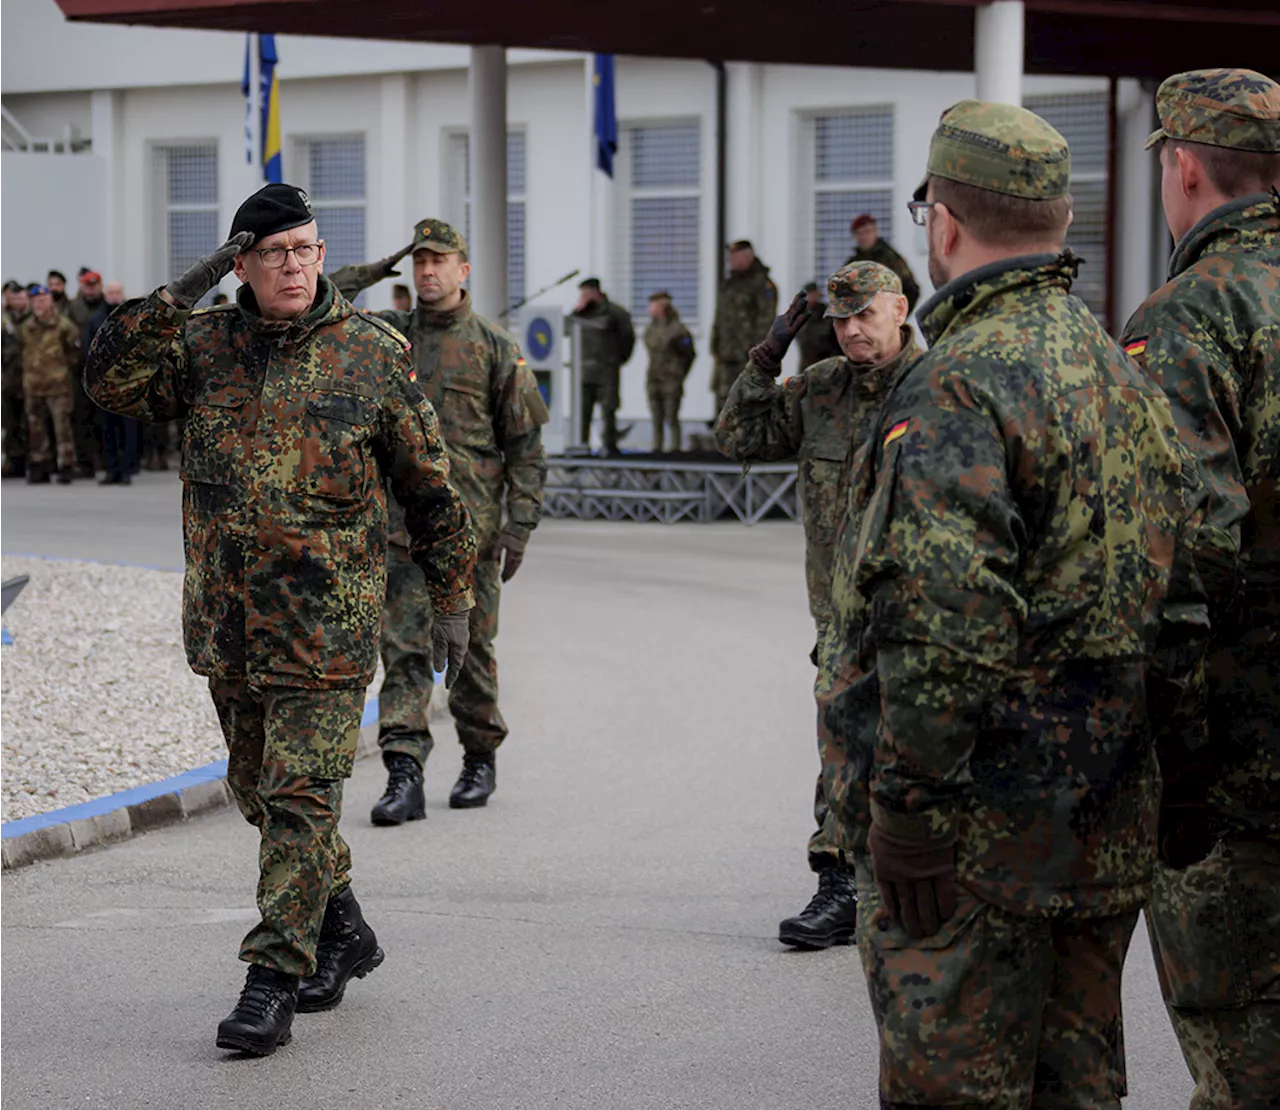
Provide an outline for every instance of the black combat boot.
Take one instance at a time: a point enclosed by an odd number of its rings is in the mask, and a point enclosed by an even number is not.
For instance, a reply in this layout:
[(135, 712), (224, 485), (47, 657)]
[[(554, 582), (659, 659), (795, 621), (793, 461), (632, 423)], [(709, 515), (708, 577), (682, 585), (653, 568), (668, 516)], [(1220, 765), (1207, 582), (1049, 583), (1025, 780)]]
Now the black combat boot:
[(451, 792), (449, 804), (451, 808), (474, 808), (486, 805), (488, 798), (496, 790), (496, 773), (495, 758), (492, 753), (483, 754), (465, 753), (462, 771)]
[(347, 984), (352, 977), (363, 978), (383, 962), (385, 953), (378, 945), (375, 934), (365, 921), (355, 896), (348, 885), (341, 893), (329, 897), (322, 925), (316, 954), (317, 969), (314, 975), (301, 980), (298, 990), (297, 1010), (304, 1013), (331, 1009), (341, 1002)]
[(74, 468), (68, 467), (60, 467), (57, 472), (56, 483), (62, 485), (68, 485), (72, 484), (74, 476)]
[(272, 1054), (280, 1046), (288, 1043), (291, 1038), (291, 1027), (297, 1000), (299, 977), (251, 964), (239, 1001), (230, 1015), (219, 1024), (217, 1035), (217, 1047), (263, 1056)]
[(371, 811), (371, 821), (376, 826), (393, 826), (408, 821), (426, 819), (423, 772), (412, 756), (397, 752), (387, 752), (382, 756), (389, 775), (385, 793)]
[(26, 474), (26, 482), (29, 484), (48, 484), (51, 479), (48, 471), (42, 464), (36, 463), (29, 464)]
[(819, 890), (801, 913), (780, 923), (779, 940), (783, 943), (798, 948), (821, 949), (836, 945), (848, 944), (854, 941), (857, 915), (857, 897), (854, 872), (852, 868), (835, 865), (819, 870)]

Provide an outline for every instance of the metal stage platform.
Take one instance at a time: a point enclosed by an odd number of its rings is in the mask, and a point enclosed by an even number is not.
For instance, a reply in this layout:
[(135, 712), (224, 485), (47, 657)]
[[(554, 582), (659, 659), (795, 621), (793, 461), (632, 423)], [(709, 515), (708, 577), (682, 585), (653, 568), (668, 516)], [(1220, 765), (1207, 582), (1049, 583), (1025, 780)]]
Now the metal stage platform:
[(657, 521), (668, 524), (683, 520), (707, 522), (734, 517), (749, 525), (771, 515), (798, 520), (797, 469), (795, 461), (754, 465), (744, 474), (742, 465), (719, 457), (694, 455), (649, 455), (614, 458), (555, 456), (549, 458), (543, 511), (552, 518)]

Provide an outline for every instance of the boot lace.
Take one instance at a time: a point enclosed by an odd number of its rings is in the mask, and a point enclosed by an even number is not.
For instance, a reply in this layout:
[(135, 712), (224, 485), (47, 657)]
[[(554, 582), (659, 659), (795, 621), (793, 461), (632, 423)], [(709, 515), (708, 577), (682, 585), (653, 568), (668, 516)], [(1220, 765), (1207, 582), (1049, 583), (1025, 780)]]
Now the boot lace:
[(401, 787), (411, 784), (416, 779), (417, 765), (407, 756), (404, 760), (397, 760), (390, 766), (387, 786), (381, 800), (386, 801), (394, 798)]
[(281, 1000), (282, 988), (252, 974), (242, 991), (238, 1006), (239, 1010), (244, 1011), (259, 1019), (265, 1018), (268, 1014)]

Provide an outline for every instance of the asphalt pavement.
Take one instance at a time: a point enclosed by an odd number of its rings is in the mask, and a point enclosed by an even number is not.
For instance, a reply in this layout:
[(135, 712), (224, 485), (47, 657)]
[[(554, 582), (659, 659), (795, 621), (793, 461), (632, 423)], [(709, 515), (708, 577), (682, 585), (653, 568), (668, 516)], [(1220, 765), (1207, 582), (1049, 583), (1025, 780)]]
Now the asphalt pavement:
[[(337, 1011), (297, 1017), (293, 1043), (264, 1060), (241, 1059), (216, 1050), (213, 1032), (242, 985), (237, 943), (254, 919), (255, 832), (231, 809), (83, 856), (35, 865), (3, 877), (3, 1106), (8, 1110), (63, 1108), (422, 1107), (442, 1110), (696, 1108), (795, 1110), (876, 1106), (877, 1038), (855, 949), (795, 954), (776, 943), (777, 920), (800, 909), (815, 889), (804, 860), (815, 763), (801, 532), (796, 525), (636, 525), (547, 521), (534, 538), (527, 562), (504, 596), (499, 655), (510, 738), (498, 756), (498, 790), (487, 809), (451, 812), (445, 805), (461, 753), (447, 726), (427, 768), (429, 820), (396, 829), (373, 829), (367, 816), (385, 781), (377, 760), (363, 760), (347, 790), (343, 830), (354, 850), (356, 891), (388, 955), (378, 972), (352, 985)], [(178, 484), (172, 475), (148, 475), (129, 489), (3, 487), (3, 550), (179, 567)], [(1125, 976), (1125, 1009), (1131, 1110), (1170, 1110), (1187, 1104), (1191, 1085), (1160, 1001), (1144, 933), (1140, 927)]]

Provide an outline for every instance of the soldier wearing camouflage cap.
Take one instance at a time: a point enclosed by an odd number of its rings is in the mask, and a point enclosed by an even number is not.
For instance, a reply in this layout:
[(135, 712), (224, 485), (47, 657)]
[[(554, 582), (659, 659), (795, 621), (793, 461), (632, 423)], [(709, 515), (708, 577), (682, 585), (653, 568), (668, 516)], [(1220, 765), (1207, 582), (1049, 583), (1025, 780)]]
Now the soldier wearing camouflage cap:
[[(746, 464), (799, 457), (799, 484), (806, 543), (806, 576), (811, 614), (816, 624), (816, 645), (810, 658), (818, 668), (815, 691), (820, 706), (834, 679), (828, 666), (835, 657), (828, 642), (831, 624), (831, 559), (835, 536), (845, 515), (854, 460), (871, 435), (880, 405), (919, 351), (906, 321), (909, 308), (899, 276), (875, 261), (845, 265), (829, 279), (826, 313), (842, 352), (810, 366), (780, 385), (777, 380), (787, 348), (809, 319), (810, 309), (806, 291), (799, 292), (786, 313), (778, 317), (764, 342), (752, 349), (747, 366), (730, 390), (714, 429), (720, 451)], [(852, 832), (839, 825), (845, 807), (832, 804), (828, 794), (848, 780), (847, 756), (819, 713), (818, 738), (821, 769), (816, 785), (814, 810), (817, 828), (808, 842), (809, 867), (819, 875), (819, 889), (803, 912), (780, 923), (779, 940), (794, 947), (814, 949), (852, 942), (857, 918), (857, 893), (852, 866)]]
[[(528, 541), (540, 520), (546, 467), (540, 429), (549, 417), (533, 375), (512, 336), (474, 312), (464, 283), (470, 274), (467, 243), (461, 232), (439, 219), (422, 219), (415, 226), (409, 247), (372, 265), (342, 268), (333, 278), (349, 296), (393, 273), (394, 264), (410, 252), (419, 303), (413, 312), (390, 310), (377, 314), (411, 339), (418, 381), (437, 411), (450, 462), (450, 479), (468, 507), (479, 545), (469, 652), (459, 673), (448, 677), (448, 700), (463, 751), (463, 768), (450, 794), (453, 808), (483, 807), (496, 787), (496, 752), (509, 732), (498, 704), (498, 678), (495, 649), (501, 588), (520, 567)], [(427, 716), (433, 687), (431, 670), (432, 606), (410, 557), (402, 521), (393, 517), (381, 646), (385, 674), (379, 701), (379, 741), (389, 776), (386, 792), (370, 813), (374, 825), (391, 826), (426, 817), (422, 770), (434, 745)]]
[(944, 112), (930, 144), (927, 176), (911, 212), (928, 230), (930, 274), (938, 291), (916, 313), (931, 348), (908, 370), (882, 410), (865, 469), (855, 476), (852, 501), (861, 526), (839, 538), (831, 577), (836, 634), (871, 681), (837, 683), (826, 709), (858, 773), (848, 790), (846, 823), (860, 829), (858, 942), (881, 1039), (881, 1106), (1119, 1107), (1125, 1087), (1120, 1020), (1120, 971), (1151, 875), (1158, 774), (1144, 708), (1145, 657), (1171, 589), (1173, 554), (1190, 513), (1194, 470), (1179, 447), (1168, 402), (1137, 370), (1070, 289), (1078, 261), (1061, 247), (1070, 219), (1068, 145), (1046, 121), (1019, 107), (967, 100)]
[(1161, 124), (1146, 144), (1159, 152), (1164, 210), (1175, 245), (1168, 282), (1146, 301), (1124, 328), (1125, 348), (1173, 403), (1179, 426), (1211, 492), (1210, 528), (1195, 552), (1196, 567), (1213, 594), (1214, 635), (1186, 695), (1157, 688), (1148, 700), (1163, 711), (1155, 723), (1164, 781), (1161, 805), (1160, 850), (1147, 917), (1164, 997), (1196, 1085), (1193, 1107), (1273, 1106), (1280, 1084), (1280, 767), (1280, 296), (1280, 85), (1259, 73), (1236, 68), (1180, 72), (1161, 83), (1155, 100)]

